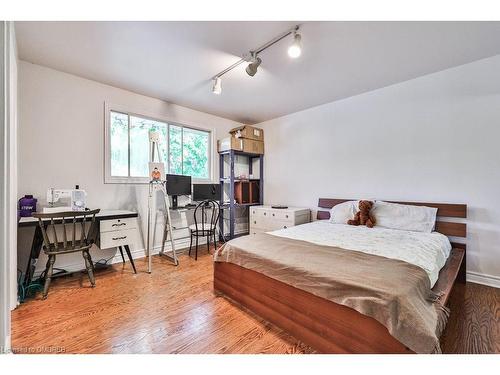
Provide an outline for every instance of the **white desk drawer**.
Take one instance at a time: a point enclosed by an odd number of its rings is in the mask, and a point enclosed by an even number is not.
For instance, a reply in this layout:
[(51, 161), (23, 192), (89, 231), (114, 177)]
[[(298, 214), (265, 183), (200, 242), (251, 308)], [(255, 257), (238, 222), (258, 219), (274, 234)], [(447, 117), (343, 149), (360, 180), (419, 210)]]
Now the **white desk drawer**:
[(104, 220), (100, 221), (100, 232), (102, 233), (112, 231), (129, 229), (133, 229), (137, 228), (137, 219), (135, 218), (125, 218), (123, 219)]
[(100, 248), (103, 249), (133, 244), (136, 242), (137, 230), (135, 229), (126, 229), (122, 230), (110, 231), (101, 233), (100, 238)]

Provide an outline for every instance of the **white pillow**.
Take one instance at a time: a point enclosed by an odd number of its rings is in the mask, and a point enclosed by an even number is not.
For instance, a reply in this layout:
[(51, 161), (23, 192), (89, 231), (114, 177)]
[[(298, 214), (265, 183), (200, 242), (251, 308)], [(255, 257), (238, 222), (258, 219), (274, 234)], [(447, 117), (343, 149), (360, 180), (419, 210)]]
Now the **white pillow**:
[(346, 224), (348, 220), (353, 219), (355, 214), (358, 210), (358, 201), (348, 201), (337, 205), (331, 208), (330, 213), (330, 217), (329, 222), (335, 224)]
[(376, 221), (376, 226), (394, 229), (429, 233), (433, 231), (435, 225), (437, 210), (437, 208), (399, 204), (380, 201), (376, 201), (371, 212)]

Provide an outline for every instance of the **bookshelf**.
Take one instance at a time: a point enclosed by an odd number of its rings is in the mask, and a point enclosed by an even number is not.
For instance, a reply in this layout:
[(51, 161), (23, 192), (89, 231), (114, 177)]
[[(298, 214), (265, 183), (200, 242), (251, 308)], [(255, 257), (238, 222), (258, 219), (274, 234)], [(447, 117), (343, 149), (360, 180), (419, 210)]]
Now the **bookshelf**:
[[(219, 153), (219, 182), (221, 186), (221, 190), (220, 203), (222, 212), (221, 230), (221, 234), (224, 240), (232, 239), (240, 235), (244, 235), (250, 232), (235, 234), (235, 213), (238, 208), (259, 205), (263, 204), (264, 191), (263, 190), (263, 177), (264, 155), (256, 154), (233, 150), (228, 150)], [(254, 181), (259, 183), (259, 203), (235, 203), (235, 182)], [(258, 160), (259, 178), (243, 179), (235, 177), (235, 161), (237, 156), (241, 156), (248, 161), (248, 167), (249, 175), (253, 174), (253, 167), (254, 161)], [(224, 216), (224, 211), (229, 211), (229, 231), (225, 233)], [(225, 176), (225, 160), (229, 161), (229, 175)], [(225, 200), (225, 186), (229, 184), (229, 191), (228, 193), (229, 201)], [(249, 215), (248, 208), (246, 214)]]

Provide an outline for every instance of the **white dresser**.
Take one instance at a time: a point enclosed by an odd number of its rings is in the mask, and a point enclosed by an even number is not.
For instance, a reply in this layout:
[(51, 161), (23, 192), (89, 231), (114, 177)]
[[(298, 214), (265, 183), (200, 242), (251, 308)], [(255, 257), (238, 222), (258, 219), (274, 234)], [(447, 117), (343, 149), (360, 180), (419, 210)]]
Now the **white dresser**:
[(291, 227), (293, 226), (310, 222), (311, 216), (311, 210), (306, 208), (289, 207), (286, 209), (274, 209), (270, 206), (252, 206), (250, 209), (250, 234), (255, 234), (280, 229)]

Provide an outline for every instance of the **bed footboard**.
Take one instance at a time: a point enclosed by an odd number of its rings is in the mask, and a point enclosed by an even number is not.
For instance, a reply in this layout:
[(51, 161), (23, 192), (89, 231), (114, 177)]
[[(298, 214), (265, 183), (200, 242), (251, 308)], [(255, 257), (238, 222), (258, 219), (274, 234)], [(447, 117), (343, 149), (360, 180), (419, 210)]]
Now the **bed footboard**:
[(393, 337), (384, 326), (374, 319), (366, 316), (352, 309), (327, 300), (268, 277), (264, 275), (231, 263), (214, 262), (214, 292), (228, 297), (259, 316), (281, 328), (321, 353), (414, 353)]

